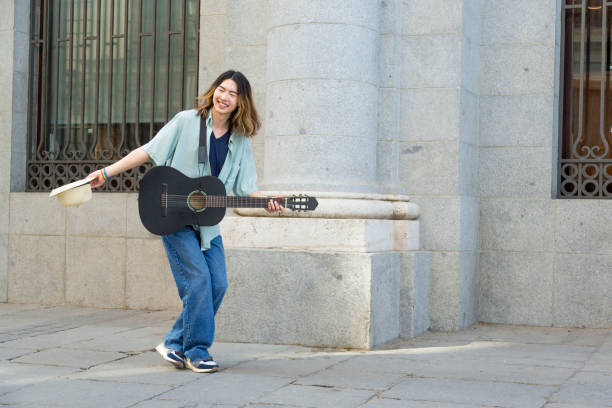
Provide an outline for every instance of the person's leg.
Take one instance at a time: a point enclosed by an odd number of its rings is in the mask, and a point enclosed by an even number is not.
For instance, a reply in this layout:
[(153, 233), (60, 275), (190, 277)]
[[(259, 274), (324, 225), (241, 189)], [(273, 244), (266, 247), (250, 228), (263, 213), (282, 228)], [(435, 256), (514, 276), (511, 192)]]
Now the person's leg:
[(209, 269), (203, 253), (200, 248), (200, 243), (195, 230), (189, 226), (177, 232), (163, 237), (164, 244), (183, 306), (183, 310), (171, 330), (166, 337), (166, 347), (175, 349), (183, 353), (193, 361), (209, 358), (208, 349), (212, 343), (212, 338), (214, 331), (214, 315), (211, 279)]
[(220, 306), (228, 286), (227, 279), (224, 249), (221, 236), (220, 235), (211, 240), (211, 248), (204, 252), (204, 256), (208, 265), (211, 275), (213, 308), (215, 316)]

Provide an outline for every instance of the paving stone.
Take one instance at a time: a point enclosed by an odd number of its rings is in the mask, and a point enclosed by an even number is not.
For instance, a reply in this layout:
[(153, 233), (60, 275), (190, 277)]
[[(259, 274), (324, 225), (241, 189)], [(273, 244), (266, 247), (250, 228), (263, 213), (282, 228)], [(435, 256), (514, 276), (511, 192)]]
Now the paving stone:
[(149, 351), (155, 348), (163, 339), (168, 330), (157, 327), (153, 328), (149, 327), (137, 328), (139, 329), (127, 330), (114, 334), (97, 337), (90, 340), (70, 344), (68, 347), (75, 349), (82, 349), (104, 351), (129, 352), (129, 353)]
[(558, 385), (563, 383), (574, 374), (576, 369), (556, 367), (547, 367), (520, 365), (510, 365), (500, 362), (471, 359), (454, 359), (434, 364), (415, 370), (414, 375), (421, 377), (471, 380), (505, 382), (542, 385)]
[(186, 403), (183, 401), (175, 401), (156, 399), (150, 399), (152, 400), (143, 401), (129, 408), (239, 408), (235, 405), (225, 405), (202, 403)]
[(193, 382), (187, 384), (176, 390), (170, 391), (158, 396), (159, 399), (163, 399), (196, 402), (205, 401), (209, 403), (233, 404), (238, 405), (245, 404), (258, 401), (261, 397), (290, 383), (290, 380), (281, 378), (257, 375), (251, 375), (233, 374), (221, 372), (212, 374), (200, 374), (201, 378)]
[(88, 370), (73, 374), (68, 378), (77, 379), (83, 379), (103, 381), (117, 381), (127, 383), (136, 383), (170, 385), (180, 385), (194, 381), (198, 378), (197, 374), (187, 370), (178, 370), (173, 366), (167, 362), (156, 352), (147, 352), (139, 354), (108, 363), (99, 365)]
[(479, 405), (467, 404), (443, 403), (439, 402), (415, 401), (410, 401), (393, 399), (383, 398), (378, 398), (370, 401), (361, 407), (366, 408), (481, 408), (485, 406), (478, 404)]
[(288, 352), (290, 355), (294, 349), (290, 346), (240, 343), (225, 343), (215, 342), (209, 351), (219, 365), (221, 369), (231, 367), (243, 362), (254, 360), (261, 357), (273, 355), (283, 352)]
[(565, 384), (558, 393), (555, 394), (551, 399), (552, 402), (557, 402), (569, 404), (602, 405), (605, 406), (612, 406), (612, 388), (610, 385), (596, 384)]
[(369, 371), (368, 366), (363, 366), (361, 370), (355, 371), (352, 369), (338, 369), (332, 368), (300, 379), (294, 384), (303, 385), (333, 387), (355, 389), (380, 390), (384, 390), (397, 383), (407, 376), (405, 374), (395, 373), (388, 373), (377, 371)]
[(170, 387), (157, 385), (141, 384), (130, 384), (80, 380), (56, 379), (29, 386), (2, 396), (3, 403), (12, 404), (31, 404), (55, 406), (59, 406), (63, 408), (112, 407), (120, 408), (129, 406), (152, 397), (169, 389)]
[(113, 352), (105, 352), (86, 350), (76, 350), (61, 348), (54, 348), (30, 354), (18, 358), (11, 361), (17, 363), (39, 365), (46, 365), (64, 367), (69, 367), (85, 369), (95, 366), (99, 364), (124, 358), (125, 354)]
[(551, 394), (557, 388), (550, 386), (537, 386), (524, 384), (502, 383), (479, 381), (446, 380), (437, 378), (409, 378), (393, 387), (382, 394), (382, 398), (393, 398), (405, 400), (410, 400), (453, 403), (494, 405), (510, 408), (541, 408), (546, 401), (546, 397)]
[(33, 349), (15, 348), (0, 348), (0, 360), (8, 360), (12, 359), (28, 354), (35, 352), (35, 350)]
[(284, 358), (277, 358), (275, 355), (239, 364), (225, 371), (229, 373), (254, 374), (279, 377), (293, 378), (297, 378), (309, 375), (318, 371), (323, 370), (348, 358), (349, 357), (332, 356), (328, 356), (308, 358), (296, 358), (292, 359)]
[(322, 387), (318, 387), (295, 385), (290, 385), (271, 393), (257, 402), (273, 404), (283, 404), (295, 407), (326, 407), (343, 408), (356, 407), (364, 403), (375, 394), (371, 391), (359, 390), (350, 390)]
[[(2, 362), (0, 365), (0, 395), (26, 387), (35, 384), (41, 383), (47, 380), (55, 378), (75, 372), (74, 368), (61, 367), (39, 366)], [(0, 400), (4, 403), (4, 396)]]
[(83, 326), (64, 330), (60, 330), (53, 333), (33, 336), (0, 343), (0, 347), (17, 347), (36, 348), (40, 350), (62, 346), (77, 342), (90, 340), (98, 337), (111, 335), (118, 332), (127, 330), (124, 328), (101, 326)]
[(570, 379), (569, 379), (568, 383), (573, 384), (595, 384), (599, 385), (608, 386), (612, 391), (612, 374), (607, 373), (595, 372), (582, 371), (577, 373)]

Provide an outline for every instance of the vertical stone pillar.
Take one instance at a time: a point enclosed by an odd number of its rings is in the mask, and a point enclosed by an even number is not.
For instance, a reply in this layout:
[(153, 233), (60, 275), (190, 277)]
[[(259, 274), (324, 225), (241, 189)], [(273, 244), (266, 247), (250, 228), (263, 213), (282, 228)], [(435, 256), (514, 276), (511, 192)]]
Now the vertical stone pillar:
[(269, 2), (268, 19), (266, 113), (267, 131), (265, 145), (263, 190), (293, 190), (298, 189), (320, 191), (373, 192), (377, 190), (376, 164), (378, 113), (378, 30), (379, 2), (368, 0), (340, 0), (332, 2), (317, 0), (298, 0), (294, 1), (274, 0)]

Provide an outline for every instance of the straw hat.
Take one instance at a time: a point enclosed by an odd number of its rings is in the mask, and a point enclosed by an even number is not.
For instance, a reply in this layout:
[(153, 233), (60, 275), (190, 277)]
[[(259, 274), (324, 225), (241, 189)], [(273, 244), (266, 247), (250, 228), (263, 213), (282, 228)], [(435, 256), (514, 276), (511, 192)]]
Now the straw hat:
[(90, 182), (95, 178), (86, 178), (75, 182), (64, 185), (55, 189), (50, 193), (50, 197), (56, 196), (61, 204), (65, 206), (77, 206), (84, 203), (92, 198), (92, 192)]

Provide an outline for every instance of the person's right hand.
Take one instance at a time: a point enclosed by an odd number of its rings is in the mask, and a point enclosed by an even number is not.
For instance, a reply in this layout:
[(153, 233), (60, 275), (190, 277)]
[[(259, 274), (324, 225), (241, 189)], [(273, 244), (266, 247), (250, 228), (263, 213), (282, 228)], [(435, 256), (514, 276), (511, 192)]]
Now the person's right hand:
[(94, 188), (102, 186), (105, 182), (105, 180), (100, 169), (96, 171), (87, 176), (87, 178), (94, 178), (91, 182), (91, 187)]

